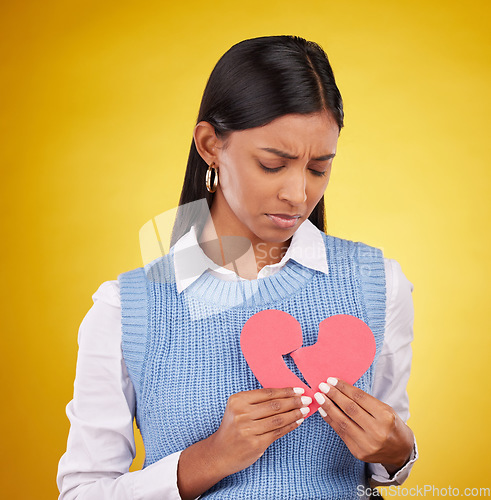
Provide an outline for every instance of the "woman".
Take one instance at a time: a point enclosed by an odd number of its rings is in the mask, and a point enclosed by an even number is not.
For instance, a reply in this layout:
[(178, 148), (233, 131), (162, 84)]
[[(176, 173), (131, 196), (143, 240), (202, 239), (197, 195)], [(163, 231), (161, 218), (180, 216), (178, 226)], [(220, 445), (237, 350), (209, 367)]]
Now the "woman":
[[(93, 296), (95, 303), (81, 324), (74, 398), (66, 408), (71, 425), (67, 451), (60, 461), (58, 477), (61, 498), (245, 498), (351, 499), (369, 496), (369, 484), (401, 484), (418, 455), (413, 434), (405, 422), (409, 416), (406, 386), (410, 368), (413, 312), (411, 297), (412, 286), (395, 260), (385, 259), (377, 248), (325, 235), (324, 198), (343, 121), (343, 104), (327, 57), (319, 46), (298, 37), (278, 36), (246, 40), (233, 46), (218, 62), (206, 85), (195, 130), (169, 253), (146, 266), (121, 274), (117, 281), (105, 282)], [(315, 344), (320, 321), (335, 314), (350, 314), (368, 323), (375, 337), (376, 351), (374, 362), (354, 385), (331, 377), (314, 389), (319, 411), (305, 419), (312, 401), (299, 387), (261, 388), (240, 350), (240, 334), (247, 319), (266, 308), (288, 312), (302, 325), (303, 346)], [(134, 456), (133, 417), (142, 432), (146, 455), (143, 471), (127, 472)], [(285, 360), (291, 370), (302, 377), (291, 359)]]

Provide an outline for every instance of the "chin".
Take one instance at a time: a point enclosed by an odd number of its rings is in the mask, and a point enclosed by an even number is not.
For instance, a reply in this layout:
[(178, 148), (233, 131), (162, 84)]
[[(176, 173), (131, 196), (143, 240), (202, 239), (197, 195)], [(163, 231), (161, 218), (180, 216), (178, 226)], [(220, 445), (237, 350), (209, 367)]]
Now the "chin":
[(297, 224), (295, 227), (286, 229), (278, 228), (269, 228), (260, 232), (255, 233), (258, 239), (270, 243), (282, 243), (290, 239), (296, 231), (298, 227), (297, 228)]

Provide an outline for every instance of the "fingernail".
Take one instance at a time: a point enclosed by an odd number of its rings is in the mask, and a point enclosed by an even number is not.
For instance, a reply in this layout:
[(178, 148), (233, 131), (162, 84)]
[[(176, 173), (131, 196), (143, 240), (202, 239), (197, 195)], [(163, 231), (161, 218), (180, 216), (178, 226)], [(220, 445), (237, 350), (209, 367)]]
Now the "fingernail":
[(312, 402), (312, 398), (311, 398), (307, 396), (302, 396), (301, 399), (301, 401), (304, 406), (306, 405), (310, 405)]
[(326, 417), (327, 416), (327, 412), (321, 407), (320, 408), (319, 406), (318, 411), (321, 415), (322, 417)]
[(310, 409), (307, 407), (304, 407), (300, 408), (301, 413), (305, 416), (306, 415), (309, 413)]
[(323, 404), (325, 401), (325, 396), (318, 392), (317, 391), (314, 395), (314, 396), (316, 400), (319, 404)]
[(304, 421), (304, 418), (300, 419), (295, 422), (299, 425)]
[(327, 394), (328, 393), (330, 388), (327, 384), (328, 383), (323, 382), (319, 384), (319, 389), (323, 392)]
[(305, 389), (298, 387), (294, 387), (293, 390), (295, 394), (303, 394), (305, 391)]
[(333, 386), (337, 385), (338, 379), (333, 377), (329, 377), (327, 380), (327, 382)]

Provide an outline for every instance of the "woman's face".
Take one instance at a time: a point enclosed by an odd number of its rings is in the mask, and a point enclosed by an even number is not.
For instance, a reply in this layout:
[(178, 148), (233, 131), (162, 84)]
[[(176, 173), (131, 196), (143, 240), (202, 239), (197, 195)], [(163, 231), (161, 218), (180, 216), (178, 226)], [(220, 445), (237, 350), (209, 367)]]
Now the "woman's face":
[(282, 116), (264, 126), (230, 133), (224, 145), (220, 140), (217, 144), (216, 163), (219, 168), (219, 186), (215, 195), (211, 211), (216, 226), (221, 226), (221, 233), (247, 236), (254, 245), (260, 241), (283, 242), (289, 239), (300, 225), (310, 214), (321, 198), (329, 182), (333, 158), (336, 152), (339, 129), (335, 121), (328, 112), (324, 111), (308, 115), (294, 114)]

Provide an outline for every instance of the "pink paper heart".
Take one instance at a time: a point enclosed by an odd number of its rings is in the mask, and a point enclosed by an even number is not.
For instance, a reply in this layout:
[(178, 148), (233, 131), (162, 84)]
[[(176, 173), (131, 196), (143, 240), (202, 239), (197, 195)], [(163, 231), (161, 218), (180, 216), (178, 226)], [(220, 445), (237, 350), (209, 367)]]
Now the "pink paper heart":
[[(312, 415), (319, 407), (313, 396), (318, 390), (318, 385), (329, 377), (341, 378), (351, 384), (355, 383), (370, 366), (374, 359), (376, 348), (374, 336), (367, 324), (358, 318), (348, 315), (337, 315), (327, 318), (320, 323), (317, 343), (311, 346), (302, 347), (302, 332), (300, 323), (291, 315), (283, 311), (272, 309), (260, 311), (248, 319), (242, 330), (240, 341), (242, 352), (250, 368), (263, 387), (279, 388), (284, 387), (301, 387), (305, 389), (305, 394), (313, 399), (308, 416)], [(287, 367), (282, 356), (290, 353), (310, 388)]]

